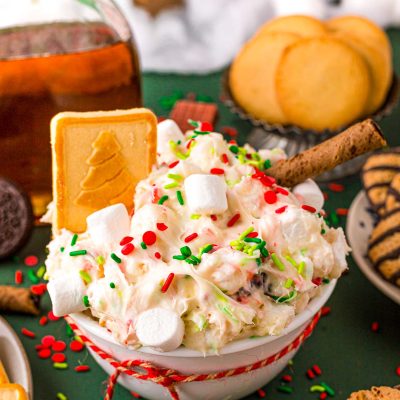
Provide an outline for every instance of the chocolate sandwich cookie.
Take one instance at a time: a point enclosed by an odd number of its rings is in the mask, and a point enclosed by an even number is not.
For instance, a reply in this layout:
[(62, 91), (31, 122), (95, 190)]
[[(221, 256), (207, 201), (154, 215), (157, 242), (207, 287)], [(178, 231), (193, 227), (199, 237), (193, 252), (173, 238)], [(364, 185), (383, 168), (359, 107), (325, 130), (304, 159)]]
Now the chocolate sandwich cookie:
[(400, 287), (400, 209), (397, 209), (381, 219), (374, 229), (370, 237), (368, 255), (376, 270), (380, 272), (385, 279)]
[(385, 215), (386, 211), (386, 200), (390, 185), (395, 176), (400, 172), (400, 148), (396, 148), (389, 151), (375, 154), (369, 157), (362, 170), (362, 182), (368, 198), (371, 205), (377, 213), (381, 216)]
[(371, 390), (363, 390), (356, 392), (352, 393), (348, 399), (349, 400), (400, 400), (400, 390), (395, 388), (385, 387), (372, 387)]
[(16, 184), (6, 179), (0, 177), (0, 259), (6, 258), (14, 253), (26, 243), (32, 231), (34, 221), (31, 203), (25, 192)]

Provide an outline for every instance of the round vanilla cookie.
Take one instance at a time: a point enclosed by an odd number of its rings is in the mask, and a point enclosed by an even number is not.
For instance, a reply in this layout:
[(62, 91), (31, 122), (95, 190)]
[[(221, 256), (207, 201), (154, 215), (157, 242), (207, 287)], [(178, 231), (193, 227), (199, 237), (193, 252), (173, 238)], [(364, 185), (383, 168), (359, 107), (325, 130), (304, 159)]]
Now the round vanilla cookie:
[(336, 129), (351, 123), (363, 114), (370, 91), (370, 81), (369, 72), (365, 62), (361, 56), (349, 46), (337, 39), (330, 37), (318, 37), (320, 38), (302, 39), (287, 47), (284, 51), (277, 69), (276, 80), (276, 87), (279, 104), (290, 122), (303, 128), (319, 131), (326, 129)]
[(324, 23), (316, 18), (310, 16), (302, 15), (290, 15), (278, 18), (277, 18), (265, 24), (257, 31), (256, 36), (264, 34), (264, 33), (277, 32), (291, 33), (299, 35), (301, 37), (315, 37), (325, 35), (328, 31)]
[(349, 400), (400, 400), (400, 390), (395, 388), (385, 387), (372, 387), (371, 390), (363, 390), (352, 393), (348, 399)]
[(229, 81), (230, 88), (235, 99), (241, 106), (245, 110), (255, 117), (271, 123), (286, 124), (288, 121), (279, 104), (276, 93), (275, 84), (275, 80), (276, 70), (285, 48), (299, 40), (299, 36), (293, 33), (266, 32), (264, 35), (258, 35), (247, 43), (235, 59), (230, 70)]

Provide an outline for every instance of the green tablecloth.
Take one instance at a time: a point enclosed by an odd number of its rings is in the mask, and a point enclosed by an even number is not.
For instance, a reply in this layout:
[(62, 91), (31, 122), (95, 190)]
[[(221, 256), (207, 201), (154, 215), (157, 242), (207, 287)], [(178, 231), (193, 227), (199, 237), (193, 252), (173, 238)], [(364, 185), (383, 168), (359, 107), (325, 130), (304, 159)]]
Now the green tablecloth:
[[(295, 357), (293, 366), (283, 372), (293, 374), (293, 394), (278, 393), (277, 388), (281, 383), (279, 376), (264, 388), (267, 399), (318, 399), (318, 394), (309, 392), (310, 386), (323, 380), (336, 390), (336, 398), (345, 400), (351, 391), (376, 385), (394, 385), (400, 383), (400, 379), (396, 374), (396, 369), (400, 364), (400, 307), (382, 294), (365, 278), (353, 261), (349, 258), (350, 271), (339, 282), (328, 304), (332, 309), (331, 314), (321, 320), (317, 329)], [(64, 321), (50, 322), (45, 326), (40, 326), (37, 318), (14, 315), (4, 315), (18, 333), (27, 352), (32, 368), (34, 384), (34, 395), (36, 400), (55, 400), (57, 392), (62, 392), (71, 400), (97, 400), (102, 398), (106, 375), (85, 350), (81, 353), (66, 352), (69, 365), (68, 370), (55, 370), (50, 360), (41, 360), (36, 356), (35, 346), (44, 334), (51, 334), (68, 342), (72, 340), (67, 336)], [(168, 115), (167, 111), (160, 104), (160, 97), (173, 95), (174, 91), (192, 92), (202, 96), (209, 96), (218, 103), (221, 73), (204, 76), (188, 76), (145, 74), (144, 79), (144, 103), (160, 115)], [(0, 263), (0, 284), (14, 284), (14, 269), (21, 268), (26, 272), (28, 268), (23, 265), (22, 261), (26, 255), (34, 254), (40, 257), (40, 264), (44, 262), (46, 244), (49, 239), (49, 228), (36, 228), (29, 243), (18, 255), (18, 260), (11, 260)], [(334, 193), (326, 190), (329, 196), (325, 209), (330, 212), (340, 207), (348, 208), (352, 200), (360, 189), (360, 179), (356, 176), (340, 181), (347, 188), (341, 193)], [(251, 127), (230, 113), (221, 103), (218, 128), (226, 125), (236, 127), (240, 133), (239, 141), (243, 142)], [(391, 145), (400, 145), (400, 112), (396, 109), (391, 116), (383, 121), (381, 125)], [(391, 30), (390, 34), (394, 47), (395, 70), (400, 74), (400, 31)], [(311, 381), (305, 377), (306, 370), (317, 363), (323, 371), (322, 378)], [(122, 400), (131, 399), (133, 395), (118, 385), (114, 399)], [(75, 373), (73, 367), (80, 363), (89, 364), (92, 371), (82, 374)], [(29, 339), (20, 333), (23, 326), (37, 333), (37, 339)], [(46, 294), (42, 307), (44, 315), (50, 310), (50, 301)], [(376, 334), (370, 327), (373, 321), (379, 322), (380, 329)], [(340, 217), (340, 225), (345, 226), (345, 217)], [(256, 393), (246, 399), (256, 399), (260, 396)], [(24, 285), (29, 285), (29, 280), (25, 279)]]

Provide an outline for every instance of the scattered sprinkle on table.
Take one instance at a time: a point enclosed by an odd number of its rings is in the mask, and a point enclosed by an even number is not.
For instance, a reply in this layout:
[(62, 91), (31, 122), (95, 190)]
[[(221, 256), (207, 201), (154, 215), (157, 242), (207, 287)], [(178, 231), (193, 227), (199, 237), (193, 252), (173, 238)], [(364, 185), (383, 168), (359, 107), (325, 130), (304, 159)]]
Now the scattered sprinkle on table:
[(320, 376), (322, 373), (322, 372), (321, 368), (317, 365), (315, 363), (312, 368), (316, 375)]
[(321, 382), (320, 385), (325, 388), (325, 390), (329, 396), (333, 397), (334, 395), (335, 397), (335, 392), (330, 386), (323, 382)]
[(21, 270), (16, 270), (15, 273), (15, 284), (19, 285), (23, 283), (23, 274)]
[(323, 306), (321, 310), (321, 316), (326, 316), (330, 314), (331, 312), (331, 307), (327, 306)]
[(373, 321), (375, 322), (372, 322), (371, 326), (371, 330), (374, 332), (378, 332), (379, 328), (379, 323), (377, 321)]
[(285, 385), (281, 385), (283, 386), (278, 386), (277, 390), (280, 392), (284, 393), (288, 393), (289, 394), (293, 393), (293, 388)]
[(61, 318), (56, 316), (55, 316), (53, 312), (51, 311), (49, 311), (48, 314), (48, 319), (52, 321), (57, 321)]
[(57, 398), (57, 400), (68, 400), (68, 397), (64, 394), (60, 392), (58, 392), (56, 396)]
[(73, 340), (70, 344), (69, 346), (71, 350), (71, 351), (75, 352), (79, 352), (83, 350), (85, 345), (76, 340)]
[(25, 336), (29, 338), (35, 338), (35, 333), (30, 330), (26, 328), (22, 328), (21, 331), (21, 333)]
[(266, 396), (266, 394), (264, 390), (262, 389), (258, 389), (257, 392), (259, 397), (261, 398), (265, 398)]
[(35, 266), (37, 265), (39, 260), (37, 256), (33, 255), (28, 255), (30, 256), (25, 257), (24, 262), (25, 265), (30, 267)]
[(287, 374), (288, 375), (283, 375), (281, 378), (281, 380), (288, 383), (292, 382), (293, 379), (292, 376)]
[(61, 340), (56, 340), (58, 341), (54, 341), (51, 346), (53, 351), (57, 352), (61, 352), (65, 350), (66, 348), (66, 344), (65, 342)]
[(341, 184), (333, 183), (329, 183), (328, 186), (329, 190), (333, 191), (334, 192), (343, 192), (345, 190), (345, 186)]
[(90, 367), (87, 365), (79, 365), (74, 368), (75, 371), (80, 373), (81, 372), (85, 372), (90, 371)]
[(38, 357), (42, 359), (47, 359), (51, 357), (51, 350), (48, 348), (43, 348), (38, 351)]
[(66, 361), (66, 357), (65, 354), (56, 352), (58, 353), (54, 353), (51, 358), (54, 364), (55, 363), (64, 363)]
[(315, 379), (316, 376), (313, 370), (312, 369), (308, 369), (306, 373), (307, 378), (311, 380), (314, 379)]
[(45, 335), (47, 336), (42, 337), (41, 342), (41, 344), (47, 348), (47, 347), (51, 347), (55, 340), (54, 336), (50, 335)]
[(42, 316), (39, 320), (39, 324), (42, 326), (46, 325), (48, 321), (48, 318), (46, 316)]
[(63, 370), (68, 369), (68, 364), (66, 363), (59, 363), (55, 362), (54, 364), (53, 362), (53, 367), (56, 369)]
[(31, 270), (28, 270), (28, 277), (30, 281), (34, 284), (35, 284), (39, 283), (39, 279), (36, 275), (35, 271), (33, 269), (29, 269)]
[(336, 211), (337, 215), (342, 216), (347, 216), (349, 211), (347, 208), (337, 208)]

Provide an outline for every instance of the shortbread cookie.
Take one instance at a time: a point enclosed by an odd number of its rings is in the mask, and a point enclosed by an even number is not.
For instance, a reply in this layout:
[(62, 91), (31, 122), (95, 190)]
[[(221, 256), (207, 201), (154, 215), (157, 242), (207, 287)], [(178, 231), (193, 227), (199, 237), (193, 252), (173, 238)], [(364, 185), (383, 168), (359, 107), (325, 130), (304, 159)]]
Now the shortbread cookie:
[(370, 80), (368, 68), (363, 58), (352, 48), (340, 40), (330, 37), (318, 37), (320, 38), (303, 39), (298, 41), (285, 49), (277, 69), (276, 82), (276, 87), (279, 104), (290, 122), (303, 128), (321, 131), (325, 129), (336, 129), (348, 124), (359, 118), (363, 114), (370, 92)]
[(400, 208), (400, 173), (396, 174), (398, 175), (395, 175), (389, 187), (386, 199), (385, 208), (385, 214), (389, 214)]
[(397, 388), (383, 387), (372, 387), (371, 390), (363, 390), (356, 392), (352, 393), (348, 399), (349, 400), (400, 400), (400, 392)]
[(64, 228), (76, 232), (83, 232), (86, 228), (86, 217), (97, 210), (116, 203), (123, 203), (130, 211), (133, 206), (133, 197), (136, 183), (147, 176), (155, 162), (156, 152), (156, 117), (150, 110), (137, 108), (128, 110), (101, 112), (88, 112), (84, 113), (70, 112), (61, 113), (54, 117), (51, 123), (51, 137), (53, 157), (53, 194), (55, 206), (53, 225), (54, 232)]
[(231, 91), (236, 101), (247, 111), (254, 117), (273, 123), (278, 123), (282, 124), (289, 123), (278, 102), (275, 84), (276, 71), (282, 55), (286, 47), (298, 41), (300, 36), (292, 33), (267, 32), (262, 35), (257, 36), (245, 45), (234, 61), (231, 68), (229, 79)]
[[(390, 185), (395, 176), (400, 172), (400, 153), (398, 149), (392, 149), (389, 151), (375, 154), (369, 157), (363, 167), (362, 174), (362, 179), (363, 185), (370, 203), (374, 210), (382, 217), (386, 212), (386, 201), (389, 188)], [(392, 204), (390, 201), (390, 207)]]
[(381, 273), (384, 278), (400, 287), (400, 210), (391, 212), (388, 216), (381, 219), (374, 229), (370, 237), (368, 255), (375, 268)]

